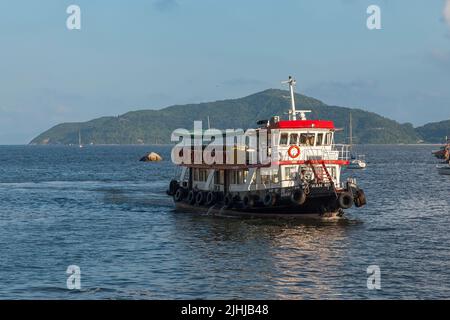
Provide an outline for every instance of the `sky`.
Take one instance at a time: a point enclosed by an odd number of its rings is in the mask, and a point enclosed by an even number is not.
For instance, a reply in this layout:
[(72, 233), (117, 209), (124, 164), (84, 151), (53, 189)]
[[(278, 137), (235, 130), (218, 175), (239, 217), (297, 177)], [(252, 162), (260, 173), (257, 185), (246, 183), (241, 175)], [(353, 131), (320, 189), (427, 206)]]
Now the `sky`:
[[(0, 0), (0, 144), (25, 144), (41, 132), (61, 122), (87, 121), (95, 117), (117, 115), (140, 109), (156, 109), (175, 104), (195, 103), (241, 97), (270, 88), (283, 88), (281, 81), (292, 75), (297, 81), (296, 91), (321, 100), (328, 104), (360, 108), (403, 122), (410, 122), (417, 126), (450, 118), (450, 0), (202, 0), (41, 0)], [(77, 4), (81, 10), (81, 30), (68, 30), (66, 8)], [(380, 7), (381, 29), (367, 29), (367, 9), (372, 4)]]

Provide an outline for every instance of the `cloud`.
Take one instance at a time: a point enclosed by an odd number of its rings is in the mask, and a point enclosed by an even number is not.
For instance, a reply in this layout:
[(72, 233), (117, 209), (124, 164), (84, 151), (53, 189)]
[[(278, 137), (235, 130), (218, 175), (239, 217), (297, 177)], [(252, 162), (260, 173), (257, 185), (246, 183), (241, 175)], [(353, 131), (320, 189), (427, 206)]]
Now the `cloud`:
[(443, 16), (447, 24), (450, 26), (450, 0), (446, 0), (445, 2), (445, 6), (443, 12)]
[(177, 1), (178, 0), (155, 0), (153, 3), (154, 8), (159, 11), (162, 12), (166, 12), (171, 11), (177, 8), (179, 5)]

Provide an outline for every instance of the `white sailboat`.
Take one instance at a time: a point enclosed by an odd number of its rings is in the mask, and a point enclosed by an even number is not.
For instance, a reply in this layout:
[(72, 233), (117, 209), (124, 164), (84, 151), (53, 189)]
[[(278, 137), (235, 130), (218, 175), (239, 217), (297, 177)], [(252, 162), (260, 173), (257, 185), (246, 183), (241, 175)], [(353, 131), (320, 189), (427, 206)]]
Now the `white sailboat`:
[(366, 168), (367, 165), (365, 159), (365, 155), (357, 155), (351, 151), (353, 151), (353, 147), (352, 126), (352, 115), (350, 112), (349, 125), (349, 141), (351, 154), (351, 158), (350, 163), (348, 166), (349, 169), (362, 169)]

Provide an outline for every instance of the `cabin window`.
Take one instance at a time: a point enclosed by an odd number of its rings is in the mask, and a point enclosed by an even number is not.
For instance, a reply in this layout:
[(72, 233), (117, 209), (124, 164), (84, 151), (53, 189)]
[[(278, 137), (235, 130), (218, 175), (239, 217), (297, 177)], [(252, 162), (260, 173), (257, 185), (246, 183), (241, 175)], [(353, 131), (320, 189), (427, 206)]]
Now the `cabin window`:
[(202, 175), (201, 180), (203, 181), (207, 181), (208, 175), (208, 170), (202, 170)]
[(317, 136), (316, 145), (318, 146), (322, 146), (324, 141), (323, 142), (324, 134), (322, 133), (318, 133)]
[(289, 144), (292, 145), (297, 145), (298, 143), (298, 134), (296, 133), (291, 133), (290, 135), (290, 139)]
[(279, 183), (279, 171), (273, 171), (272, 176), (272, 183), (277, 184)]
[(313, 173), (311, 169), (312, 168), (306, 167), (300, 167), (299, 171), (300, 175), (300, 179), (306, 181), (311, 181), (313, 178)]
[(284, 179), (287, 180), (295, 179), (296, 175), (296, 167), (285, 167), (284, 174)]
[(261, 169), (260, 174), (261, 183), (265, 185), (276, 184), (278, 184), (280, 179), (279, 178), (279, 171), (281, 170), (273, 170)]
[(309, 146), (314, 146), (315, 140), (315, 134), (313, 133), (302, 133), (300, 136), (300, 145)]
[(245, 184), (247, 180), (248, 172), (247, 170), (234, 170), (230, 172), (230, 183), (233, 184)]
[(230, 184), (236, 184), (236, 172), (237, 171), (234, 170), (230, 171)]
[(331, 145), (332, 143), (332, 133), (327, 133), (326, 135), (326, 139), (325, 144), (327, 145)]
[(235, 172), (237, 173), (236, 179), (237, 178), (236, 180), (237, 184), (242, 184), (243, 178), (243, 172), (239, 170), (240, 171)]
[(282, 133), (280, 136), (280, 138), (279, 145), (284, 146), (286, 146), (288, 142), (288, 135), (289, 137), (288, 133)]
[[(332, 167), (328, 166), (326, 168), (328, 172), (332, 178), (334, 180), (335, 180), (337, 176), (336, 173), (336, 169), (333, 165)], [(322, 172), (318, 172), (320, 175), (321, 173), (324, 178), (325, 178), (325, 172), (322, 168)]]
[(197, 181), (207, 181), (208, 175), (208, 170), (204, 169), (194, 169), (194, 180)]
[(215, 184), (224, 185), (224, 171), (222, 170), (218, 170), (220, 171), (215, 171), (214, 182)]
[(193, 176), (193, 180), (198, 181), (199, 181), (199, 169), (194, 169)]
[(336, 171), (336, 167), (332, 166), (334, 167), (328, 168), (329, 172), (333, 179), (336, 179), (337, 177)]
[(261, 183), (265, 185), (268, 185), (270, 182), (270, 175), (261, 175)]

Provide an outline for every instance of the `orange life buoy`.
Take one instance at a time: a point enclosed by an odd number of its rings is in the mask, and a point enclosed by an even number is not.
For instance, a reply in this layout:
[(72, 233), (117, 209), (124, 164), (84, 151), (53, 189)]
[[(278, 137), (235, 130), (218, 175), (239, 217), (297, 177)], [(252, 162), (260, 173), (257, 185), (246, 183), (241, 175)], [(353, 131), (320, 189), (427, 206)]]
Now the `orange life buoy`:
[[(288, 150), (288, 155), (292, 158), (298, 158), (296, 157), (300, 156), (300, 148), (296, 145), (292, 145)], [(292, 152), (295, 148), (296, 152), (294, 155)]]

